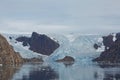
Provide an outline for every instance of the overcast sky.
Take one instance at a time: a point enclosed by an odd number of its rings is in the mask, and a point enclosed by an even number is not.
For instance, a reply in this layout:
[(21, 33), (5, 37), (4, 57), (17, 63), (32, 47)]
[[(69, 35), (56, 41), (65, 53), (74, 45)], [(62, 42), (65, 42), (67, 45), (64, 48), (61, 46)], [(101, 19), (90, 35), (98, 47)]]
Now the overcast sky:
[(102, 33), (119, 32), (120, 30), (120, 0), (0, 0), (0, 31), (3, 32), (30, 32), (34, 31), (41, 32), (57, 32), (61, 33), (66, 32), (70, 32), (89, 33)]

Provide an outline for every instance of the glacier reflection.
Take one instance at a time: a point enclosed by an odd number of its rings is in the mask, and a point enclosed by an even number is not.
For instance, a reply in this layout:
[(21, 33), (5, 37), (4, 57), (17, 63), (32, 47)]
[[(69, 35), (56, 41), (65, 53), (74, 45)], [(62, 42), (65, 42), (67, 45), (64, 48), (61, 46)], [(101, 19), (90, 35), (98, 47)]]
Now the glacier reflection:
[(102, 68), (94, 64), (87, 64), (77, 63), (77, 62), (71, 65), (67, 65), (67, 67), (65, 64), (61, 63), (52, 62), (54, 63), (49, 63), (33, 64), (31, 63), (22, 65), (22, 66), (17, 67), (15, 66), (7, 67), (9, 66), (4, 67), (6, 66), (1, 66), (0, 69), (0, 80), (119, 80), (120, 78), (120, 67), (114, 67), (106, 68)]

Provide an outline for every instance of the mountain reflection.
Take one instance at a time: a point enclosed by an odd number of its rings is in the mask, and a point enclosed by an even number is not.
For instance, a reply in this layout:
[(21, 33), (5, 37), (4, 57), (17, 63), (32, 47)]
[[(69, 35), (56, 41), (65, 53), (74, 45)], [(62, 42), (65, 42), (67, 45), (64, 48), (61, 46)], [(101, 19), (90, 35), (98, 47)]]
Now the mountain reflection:
[(50, 67), (49, 66), (47, 67), (43, 67), (39, 70), (37, 70), (31, 71), (28, 77), (24, 76), (23, 75), (23, 79), (21, 80), (58, 80), (58, 76), (59, 77), (57, 73)]
[[(103, 73), (103, 76), (101, 76), (100, 74), (96, 72), (94, 73), (94, 80), (120, 80), (120, 72), (118, 72), (116, 73), (116, 71), (113, 71), (113, 72), (105, 72)], [(103, 78), (102, 78), (103, 77)]]
[(0, 66), (0, 80), (11, 80), (14, 74), (17, 70), (18, 69), (21, 67), (14, 68), (16, 67), (10, 66)]
[(49, 63), (37, 64), (33, 64), (29, 63), (31, 64), (24, 64), (21, 66), (4, 66), (0, 67), (0, 80), (120, 80), (120, 69), (119, 67), (109, 68), (102, 68), (97, 66), (91, 65), (85, 65), (76, 63), (76, 64), (69, 65), (69, 67), (64, 64), (58, 63)]
[(104, 78), (103, 80), (120, 80), (120, 72), (115, 73), (115, 72), (110, 73), (108, 72), (106, 73), (105, 71)]

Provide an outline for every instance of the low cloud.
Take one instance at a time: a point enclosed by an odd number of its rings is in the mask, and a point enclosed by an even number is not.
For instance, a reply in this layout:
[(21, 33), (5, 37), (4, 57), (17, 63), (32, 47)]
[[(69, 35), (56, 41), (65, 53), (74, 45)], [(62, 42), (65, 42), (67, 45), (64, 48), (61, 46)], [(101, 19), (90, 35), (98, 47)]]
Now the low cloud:
[(120, 0), (0, 0), (0, 31), (3, 32), (30, 32), (34, 31), (41, 32), (60, 32), (58, 33), (66, 32), (70, 32), (89, 33), (104, 33), (109, 32), (107, 33), (120, 31), (120, 4), (119, 6)]
[(19, 32), (24, 33), (25, 32), (29, 33), (34, 31), (42, 33), (48, 32), (46, 33), (59, 32), (57, 31), (65, 32), (71, 29), (70, 28), (70, 27), (62, 25), (47, 25), (38, 23), (33, 21), (29, 21), (28, 19), (28, 21), (24, 20), (5, 20), (0, 23), (1, 31), (8, 32), (13, 32), (14, 33), (18, 32), (21, 33)]

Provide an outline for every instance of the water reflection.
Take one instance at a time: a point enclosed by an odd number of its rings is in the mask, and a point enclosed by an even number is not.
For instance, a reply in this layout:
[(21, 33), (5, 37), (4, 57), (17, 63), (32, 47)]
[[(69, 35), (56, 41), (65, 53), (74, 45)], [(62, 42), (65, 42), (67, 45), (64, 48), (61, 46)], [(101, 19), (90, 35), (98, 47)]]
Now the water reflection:
[(73, 65), (75, 63), (73, 62), (61, 62), (66, 66), (64, 67), (69, 67)]
[(59, 79), (59, 75), (58, 75), (57, 71), (56, 71), (47, 63), (43, 63), (45, 64), (24, 64), (18, 72), (14, 74), (13, 79), (11, 80), (58, 80)]
[(113, 74), (115, 75), (111, 74), (105, 74), (105, 78), (102, 80), (120, 80), (120, 74)]
[(120, 80), (120, 67), (116, 67), (102, 68), (98, 66), (94, 65), (83, 64), (81, 63), (76, 63), (71, 65), (67, 65), (67, 66), (61, 63), (44, 63), (42, 64), (25, 64), (21, 66), (17, 67), (19, 66), (15, 66), (7, 67), (9, 66), (0, 67), (0, 80)]
[(13, 74), (17, 72), (16, 71), (21, 67), (14, 68), (16, 67), (10, 66), (6, 66), (8, 65), (4, 66), (0, 66), (0, 80), (11, 80), (13, 75), (15, 75)]
[(41, 69), (40, 70), (36, 70), (30, 71), (29, 76), (27, 77), (25, 76), (24, 75), (22, 80), (57, 80), (59, 76), (58, 75), (51, 67), (41, 67)]
[(120, 64), (115, 63), (115, 64), (108, 63), (110, 64), (106, 63), (102, 63), (104, 64), (97, 64), (104, 70), (104, 74), (103, 72), (104, 76), (103, 80), (120, 80)]
[(120, 68), (113, 68), (110, 70), (111, 69), (108, 70), (107, 68), (107, 71), (104, 71), (104, 79), (102, 80), (120, 80)]

